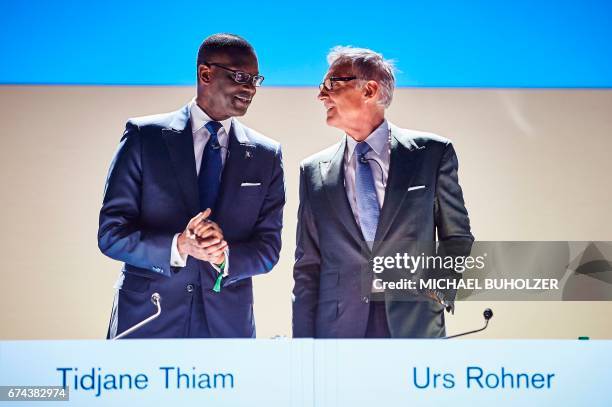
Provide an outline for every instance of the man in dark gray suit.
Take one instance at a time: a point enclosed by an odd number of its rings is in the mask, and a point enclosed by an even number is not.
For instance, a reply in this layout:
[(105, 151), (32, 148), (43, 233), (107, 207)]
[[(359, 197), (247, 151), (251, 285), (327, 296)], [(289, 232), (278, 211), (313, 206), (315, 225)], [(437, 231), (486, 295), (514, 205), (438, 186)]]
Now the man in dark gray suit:
[[(339, 338), (390, 337), (439, 337), (445, 335), (444, 310), (453, 308), (453, 292), (427, 291), (424, 296), (412, 301), (398, 300), (388, 291), (380, 293), (367, 281), (368, 290), (362, 291), (363, 269), (373, 257), (382, 253), (385, 242), (413, 241), (432, 242), (437, 239), (441, 242), (458, 242), (460, 248), (454, 255), (468, 254), (473, 238), (457, 175), (458, 165), (457, 157), (450, 141), (434, 134), (402, 129), (385, 120), (385, 110), (391, 103), (395, 82), (393, 65), (379, 54), (369, 50), (349, 47), (335, 47), (328, 56), (329, 69), (320, 88), (319, 98), (326, 108), (328, 125), (341, 129), (347, 134), (339, 143), (304, 160), (301, 166), (300, 183), (300, 199), (294, 272), (293, 337)], [(384, 301), (371, 301), (376, 297)]]

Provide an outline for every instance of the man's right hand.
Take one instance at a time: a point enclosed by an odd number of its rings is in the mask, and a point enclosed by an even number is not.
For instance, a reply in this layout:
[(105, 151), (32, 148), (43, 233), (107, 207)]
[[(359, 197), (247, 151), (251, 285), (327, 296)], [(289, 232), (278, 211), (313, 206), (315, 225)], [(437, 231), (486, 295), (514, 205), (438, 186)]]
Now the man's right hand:
[(197, 227), (203, 223), (208, 222), (208, 218), (212, 212), (209, 208), (204, 211), (199, 213), (191, 219), (184, 231), (178, 236), (177, 243), (178, 252), (183, 256), (188, 255), (201, 260), (210, 262), (214, 264), (219, 264), (223, 262), (225, 250), (227, 247), (227, 243), (224, 239), (220, 231), (214, 236), (205, 239), (201, 239), (193, 232)]

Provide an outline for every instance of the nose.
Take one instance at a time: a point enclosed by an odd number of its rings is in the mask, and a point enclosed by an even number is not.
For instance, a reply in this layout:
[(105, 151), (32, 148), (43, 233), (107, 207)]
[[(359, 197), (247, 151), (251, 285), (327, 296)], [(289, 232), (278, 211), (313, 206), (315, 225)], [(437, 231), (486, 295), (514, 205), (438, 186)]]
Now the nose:
[(254, 96), (257, 90), (257, 89), (253, 83), (251, 82), (247, 82), (249, 83), (244, 83), (242, 87), (250, 96)]
[(319, 92), (317, 96), (317, 97), (320, 101), (324, 101), (325, 99), (329, 98), (329, 95), (325, 88), (323, 87)]

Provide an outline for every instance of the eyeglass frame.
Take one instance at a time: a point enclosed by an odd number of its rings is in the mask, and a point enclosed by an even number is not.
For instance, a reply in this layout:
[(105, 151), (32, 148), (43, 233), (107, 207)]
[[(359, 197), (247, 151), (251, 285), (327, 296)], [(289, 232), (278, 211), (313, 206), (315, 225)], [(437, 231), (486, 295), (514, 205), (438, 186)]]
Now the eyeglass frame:
[[(242, 84), (246, 84), (250, 83), (256, 87), (260, 87), (264, 80), (264, 76), (257, 74), (258, 75), (253, 75), (243, 71), (237, 70), (232, 69), (217, 63), (204, 61), (202, 64), (208, 66), (215, 66), (221, 68), (225, 70), (233, 73), (232, 78), (236, 83)], [(247, 79), (244, 81), (239, 81), (236, 76), (240, 74), (246, 75)]]
[[(319, 85), (319, 91), (323, 91), (324, 88), (327, 92), (330, 92), (334, 91), (333, 87), (333, 83), (336, 82), (347, 82), (349, 81), (359, 79), (355, 76), (350, 76), (346, 77), (331, 77), (327, 78), (322, 82)], [(327, 82), (331, 83), (330, 84), (329, 88), (326, 84), (326, 81)]]

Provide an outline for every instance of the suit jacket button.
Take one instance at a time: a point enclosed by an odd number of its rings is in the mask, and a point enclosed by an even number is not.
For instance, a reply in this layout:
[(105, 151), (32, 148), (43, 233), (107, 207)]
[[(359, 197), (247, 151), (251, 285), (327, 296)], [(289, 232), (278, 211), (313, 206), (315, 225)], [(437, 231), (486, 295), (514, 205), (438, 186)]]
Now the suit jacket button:
[(187, 284), (186, 289), (187, 292), (190, 293), (194, 291), (194, 285), (192, 284)]

